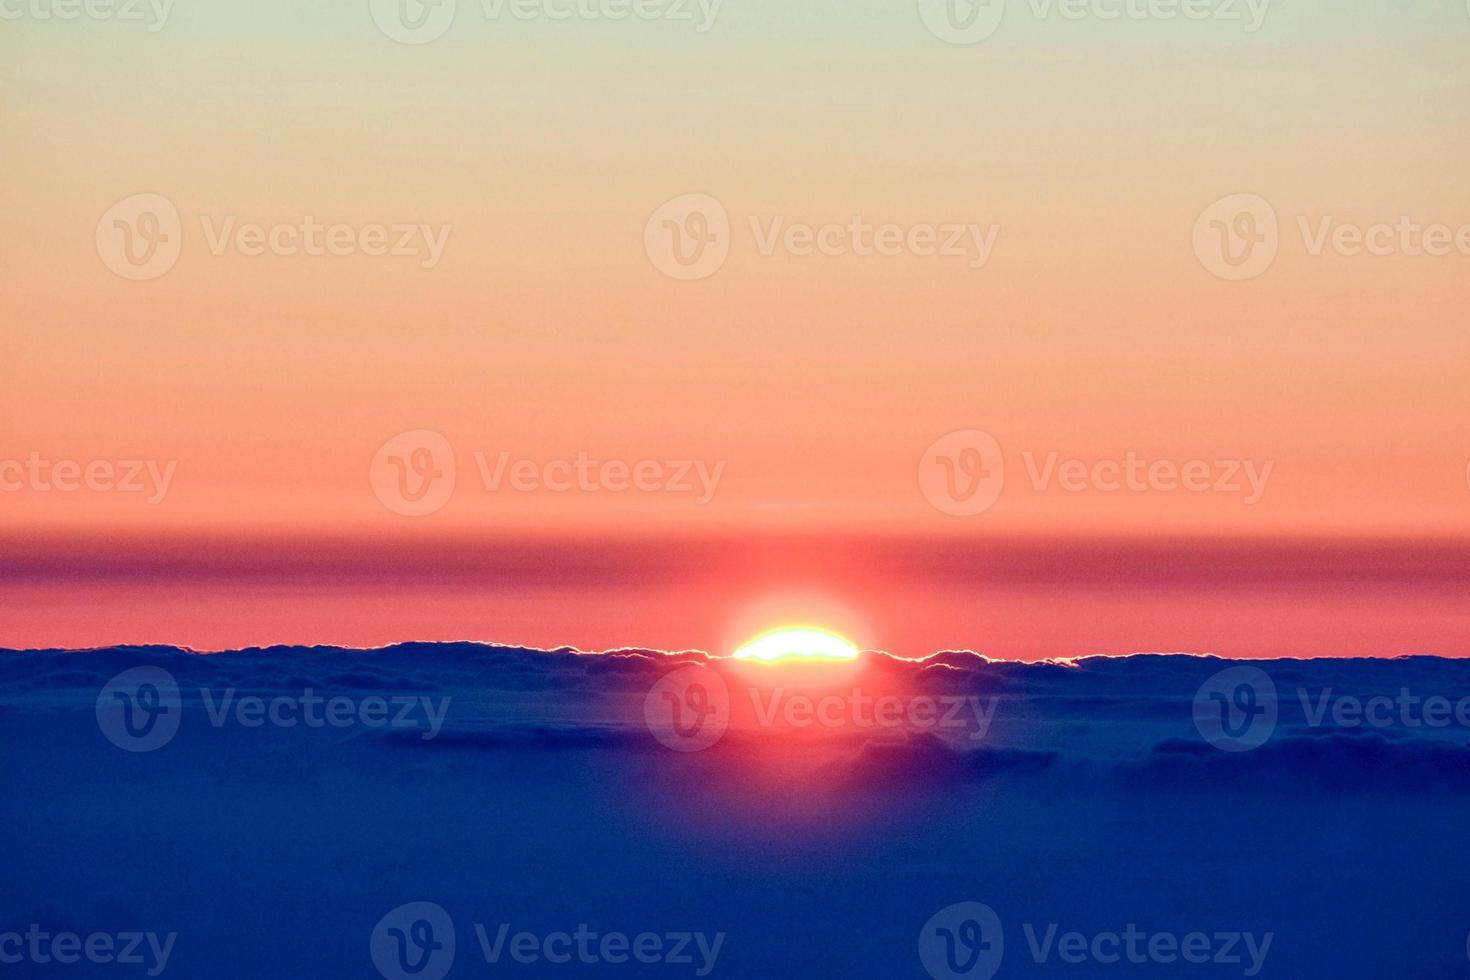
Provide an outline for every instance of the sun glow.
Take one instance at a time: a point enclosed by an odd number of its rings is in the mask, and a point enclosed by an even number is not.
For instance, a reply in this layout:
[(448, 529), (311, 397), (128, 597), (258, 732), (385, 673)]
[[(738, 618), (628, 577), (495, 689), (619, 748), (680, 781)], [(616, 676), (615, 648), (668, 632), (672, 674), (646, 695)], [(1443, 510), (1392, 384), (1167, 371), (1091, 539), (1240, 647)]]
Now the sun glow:
[(779, 628), (760, 635), (741, 646), (734, 654), (735, 659), (765, 663), (796, 661), (851, 661), (858, 658), (859, 652), (856, 646), (836, 633), (816, 627), (798, 626)]

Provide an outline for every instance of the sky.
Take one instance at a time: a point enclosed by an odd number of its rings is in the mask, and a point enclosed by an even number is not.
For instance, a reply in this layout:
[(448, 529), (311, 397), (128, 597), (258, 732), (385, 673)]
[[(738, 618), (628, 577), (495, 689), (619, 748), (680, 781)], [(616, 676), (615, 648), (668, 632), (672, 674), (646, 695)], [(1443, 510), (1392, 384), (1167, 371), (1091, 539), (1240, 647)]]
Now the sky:
[[(993, 542), (1250, 540), (1271, 552), (1308, 539), (1414, 549), (1462, 540), (1470, 529), (1469, 189), (1464, 182), (1470, 13), (1461, 2), (1213, 4), (1203, 21), (1161, 17), (1168, 3), (1070, 5), (1010, 0), (990, 37), (970, 38), (934, 3), (652, 3), (657, 19), (607, 20), (616, 2), (489, 8), (460, 0), (454, 20), (412, 35), (388, 3), (139, 5), (145, 19), (54, 19), (50, 0), (3, 0), (0, 29), (5, 384), (0, 389), (0, 538), (33, 619), (0, 631), (0, 643), (219, 642), (356, 638), (362, 598), (344, 598), (336, 627), (308, 608), (268, 627), (225, 629), (196, 572), (185, 589), (105, 568), (120, 546), (139, 554), (181, 548), (244, 576), (238, 549), (281, 555), (329, 540), (367, 567), (402, 564), (443, 544), (495, 553), (540, 540), (552, 569), (589, 542), (619, 541), (618, 576), (670, 542), (774, 542), (800, 539)], [(566, 590), (490, 617), (515, 636), (554, 637), (574, 598)], [(705, 619), (666, 638), (708, 644), (774, 585), (753, 578)], [(890, 646), (974, 642), (973, 624), (945, 604), (923, 631), (874, 630)], [(893, 589), (844, 590), (826, 570), (801, 581), (861, 609)], [(567, 626), (580, 643), (637, 642), (638, 630)], [(480, 605), (453, 604), (455, 639), (489, 613)], [(407, 639), (424, 624), (400, 618), (361, 639)], [(93, 608), (103, 574), (123, 595), (101, 620)], [(182, 610), (121, 613), (163, 590)], [(42, 546), (62, 561), (44, 574), (25, 562)], [(886, 621), (915, 621), (921, 608), (899, 602)], [(231, 614), (260, 623), (259, 604)]]

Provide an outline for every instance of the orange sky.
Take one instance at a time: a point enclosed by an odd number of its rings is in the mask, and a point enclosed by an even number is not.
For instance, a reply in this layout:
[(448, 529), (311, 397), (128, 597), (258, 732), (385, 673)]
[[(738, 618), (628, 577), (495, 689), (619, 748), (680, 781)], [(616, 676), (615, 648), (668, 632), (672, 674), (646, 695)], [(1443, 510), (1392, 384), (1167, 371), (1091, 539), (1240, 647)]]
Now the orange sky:
[[(1470, 195), (1464, 180), (1470, 19), (1459, 8), (1346, 10), (1325, 0), (1275, 5), (1258, 33), (1223, 23), (1046, 21), (1014, 2), (995, 36), (974, 45), (944, 43), (907, 4), (801, 13), (773, 0), (727, 6), (707, 32), (680, 23), (490, 23), (468, 3), (444, 37), (416, 47), (383, 36), (363, 5), (317, 10), (271, 0), (240, 10), (173, 8), (164, 26), (20, 19), (0, 34), (5, 289), (0, 294), (7, 382), (0, 389), (0, 538), (60, 533), (83, 564), (99, 534), (261, 540), (282, 532), (381, 541), (789, 533), (973, 538), (1170, 537), (1461, 539), (1470, 534), (1470, 334), (1465, 297), (1470, 278)], [(1209, 251), (1215, 202), (1246, 194), (1271, 207), (1280, 245), (1261, 273), (1237, 282)], [(671, 276), (657, 236), (706, 229), (713, 215), (722, 262), (693, 282)], [(1382, 255), (1351, 254), (1351, 234), (1402, 220), (1445, 227), (1453, 247), (1437, 256), (1395, 237)], [(394, 478), (425, 459), (435, 506), (394, 499)], [(141, 249), (158, 220), (167, 242), (158, 266), (128, 265), (126, 234)], [(666, 222), (668, 203), (694, 193), (716, 204), (696, 225)], [(853, 225), (893, 227), (898, 255), (869, 249)], [(339, 254), (311, 254), (310, 225), (337, 226)], [(136, 462), (144, 489), (120, 493), (115, 484)], [(1323, 220), (1349, 236), (1316, 246)], [(140, 213), (140, 193), (163, 199), (163, 213)], [(563, 481), (585, 459), (593, 483)], [(1232, 211), (1218, 229), (1253, 233)], [(503, 453), (508, 481), (486, 485)], [(433, 432), (436, 450), (400, 438)]]

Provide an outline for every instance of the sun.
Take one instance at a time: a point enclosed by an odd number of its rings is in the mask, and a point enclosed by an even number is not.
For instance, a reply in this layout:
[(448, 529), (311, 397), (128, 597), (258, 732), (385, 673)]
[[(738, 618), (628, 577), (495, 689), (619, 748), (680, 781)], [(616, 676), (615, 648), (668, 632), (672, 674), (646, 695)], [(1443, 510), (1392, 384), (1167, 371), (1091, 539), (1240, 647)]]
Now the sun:
[(764, 663), (799, 661), (850, 661), (858, 659), (859, 651), (854, 644), (832, 631), (813, 626), (787, 626), (768, 631), (748, 641), (734, 652), (734, 659)]

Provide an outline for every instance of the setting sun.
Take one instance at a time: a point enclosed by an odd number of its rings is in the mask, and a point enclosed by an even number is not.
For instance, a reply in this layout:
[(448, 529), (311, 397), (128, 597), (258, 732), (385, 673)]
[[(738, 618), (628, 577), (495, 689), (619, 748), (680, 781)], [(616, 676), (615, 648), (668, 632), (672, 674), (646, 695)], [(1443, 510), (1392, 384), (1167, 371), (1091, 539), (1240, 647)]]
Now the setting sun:
[(853, 661), (860, 655), (856, 646), (836, 633), (821, 628), (801, 626), (779, 628), (760, 635), (741, 646), (734, 654), (735, 659), (769, 663), (781, 661), (834, 660)]

